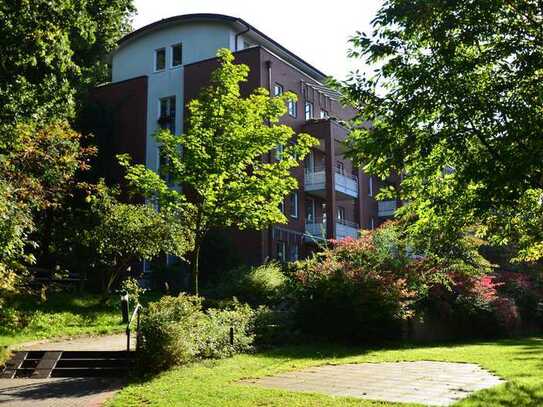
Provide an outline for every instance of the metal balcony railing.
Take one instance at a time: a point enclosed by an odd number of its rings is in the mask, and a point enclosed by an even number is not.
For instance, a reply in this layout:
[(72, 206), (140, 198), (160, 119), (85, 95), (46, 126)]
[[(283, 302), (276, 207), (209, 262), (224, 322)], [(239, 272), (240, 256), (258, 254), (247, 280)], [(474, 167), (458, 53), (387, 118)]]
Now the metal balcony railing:
[(385, 201), (379, 201), (378, 204), (378, 216), (381, 217), (390, 217), (394, 216), (394, 214), (397, 208), (397, 202), (394, 200), (387, 200)]
[[(358, 198), (358, 178), (355, 176), (348, 176), (335, 172), (335, 190), (354, 198)], [(317, 171), (306, 171), (305, 174), (304, 186), (306, 191), (315, 191), (324, 190), (326, 187), (326, 173), (324, 169)]]

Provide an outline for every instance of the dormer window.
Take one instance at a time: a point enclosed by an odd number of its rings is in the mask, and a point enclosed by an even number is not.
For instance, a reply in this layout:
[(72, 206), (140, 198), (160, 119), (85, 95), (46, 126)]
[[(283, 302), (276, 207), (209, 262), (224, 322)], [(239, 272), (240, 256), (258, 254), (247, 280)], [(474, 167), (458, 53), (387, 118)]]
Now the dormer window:
[(177, 67), (182, 65), (182, 44), (180, 43), (176, 44), (171, 47), (172, 51), (172, 67)]
[(165, 48), (162, 48), (155, 50), (155, 64), (154, 69), (155, 67), (155, 72), (162, 71), (166, 68), (166, 50)]

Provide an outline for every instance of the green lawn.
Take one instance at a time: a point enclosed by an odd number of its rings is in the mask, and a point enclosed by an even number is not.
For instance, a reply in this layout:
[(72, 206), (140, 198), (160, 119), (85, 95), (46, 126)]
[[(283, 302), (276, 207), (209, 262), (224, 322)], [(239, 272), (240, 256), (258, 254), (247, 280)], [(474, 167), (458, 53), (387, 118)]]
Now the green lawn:
[(380, 349), (351, 348), (326, 345), (317, 345), (281, 348), (252, 355), (239, 355), (233, 358), (217, 361), (207, 361), (169, 371), (146, 382), (132, 384), (121, 391), (107, 406), (117, 406), (237, 406), (380, 406), (389, 404), (348, 398), (335, 398), (323, 395), (287, 392), (237, 384), (238, 379), (259, 377), (313, 365), (364, 362), (432, 360), (476, 363), (507, 380), (506, 384), (479, 392), (456, 405), (463, 406), (543, 406), (543, 338), (520, 339), (434, 346), (416, 346), (398, 345)]
[(101, 304), (101, 297), (83, 294), (58, 294), (50, 296), (47, 301), (42, 303), (25, 297), (19, 301), (15, 301), (13, 307), (18, 310), (25, 311), (26, 319), (22, 324), (25, 328), (10, 330), (0, 325), (0, 365), (7, 355), (5, 346), (40, 339), (67, 336), (104, 334), (118, 332), (122, 332), (125, 326), (121, 324), (121, 318), (119, 308), (114, 304)]

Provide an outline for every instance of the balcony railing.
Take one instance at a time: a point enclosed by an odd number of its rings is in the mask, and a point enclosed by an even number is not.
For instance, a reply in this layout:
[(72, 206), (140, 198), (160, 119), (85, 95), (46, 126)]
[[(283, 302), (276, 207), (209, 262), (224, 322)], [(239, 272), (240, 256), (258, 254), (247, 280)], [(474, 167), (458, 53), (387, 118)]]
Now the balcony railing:
[(313, 220), (306, 220), (305, 227), (306, 236), (307, 236), (309, 240), (321, 240), (326, 239), (326, 233), (327, 229), (325, 220), (321, 219), (317, 219)]
[(397, 204), (395, 200), (388, 200), (386, 201), (379, 201), (378, 204), (378, 216), (381, 217), (389, 217), (394, 216), (394, 214), (397, 208)]
[(340, 240), (344, 238), (349, 237), (356, 239), (359, 237), (359, 225), (356, 223), (341, 219), (337, 219), (336, 222), (336, 239)]
[(335, 186), (336, 190), (350, 196), (357, 198), (358, 196), (358, 177), (354, 176), (346, 176), (337, 172), (335, 174)]
[[(327, 229), (325, 219), (318, 219), (312, 220), (306, 220), (305, 227), (306, 235), (309, 240), (321, 240), (326, 239)], [(336, 219), (336, 239), (342, 239), (347, 237), (358, 238), (359, 236), (359, 225), (356, 223), (340, 219)]]
[[(335, 190), (349, 196), (356, 198), (358, 197), (358, 178), (355, 176), (348, 176), (335, 172)], [(306, 191), (320, 191), (326, 189), (326, 173), (323, 169), (319, 171), (306, 171), (304, 185)]]

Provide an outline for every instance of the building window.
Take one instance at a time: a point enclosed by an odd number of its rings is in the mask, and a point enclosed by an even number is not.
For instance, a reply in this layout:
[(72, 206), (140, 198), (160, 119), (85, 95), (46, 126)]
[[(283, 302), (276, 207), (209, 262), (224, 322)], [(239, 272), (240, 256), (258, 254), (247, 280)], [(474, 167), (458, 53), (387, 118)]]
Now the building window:
[(338, 206), (337, 209), (337, 220), (340, 221), (345, 221), (345, 208), (343, 207)]
[(282, 213), (284, 214), (285, 213), (285, 209), (284, 200), (282, 200), (279, 205), (279, 208), (281, 212)]
[(305, 201), (306, 223), (317, 223), (315, 222), (316, 214), (316, 209), (315, 200), (311, 198), (307, 198)]
[(290, 199), (290, 216), (293, 218), (298, 218), (298, 192), (295, 192), (291, 194)]
[(297, 101), (293, 100), (288, 100), (287, 104), (288, 112), (289, 115), (295, 118), (297, 117)]
[(313, 104), (312, 102), (306, 101), (305, 104), (305, 119), (308, 120), (312, 119), (314, 117), (313, 112), (314, 114), (314, 109)]
[(297, 261), (299, 258), (299, 248), (297, 244), (294, 244), (290, 246), (289, 251), (289, 261)]
[(275, 149), (275, 158), (277, 161), (281, 161), (283, 159), (284, 147), (282, 144), (280, 145), (278, 145)]
[(344, 163), (340, 161), (336, 161), (336, 173), (342, 175), (344, 175)]
[(374, 193), (373, 188), (373, 178), (371, 175), (368, 179), (368, 196), (373, 197)]
[(284, 262), (286, 261), (286, 243), (282, 241), (278, 241), (276, 244), (276, 256), (279, 261)]
[(166, 67), (166, 50), (165, 48), (162, 48), (155, 50), (155, 71), (161, 71), (165, 69)]
[(328, 119), (330, 117), (328, 111), (324, 110), (321, 110), (320, 113), (320, 118), (323, 119)]
[(172, 96), (160, 99), (159, 116), (158, 120), (161, 128), (170, 130), (173, 135), (176, 131), (176, 97)]
[(182, 48), (182, 44), (181, 43), (174, 45), (171, 47), (172, 51), (172, 67), (182, 66), (182, 53), (183, 55)]
[(282, 96), (284, 92), (284, 90), (283, 86), (277, 83), (275, 83), (273, 89), (273, 96), (278, 97), (278, 96)]

